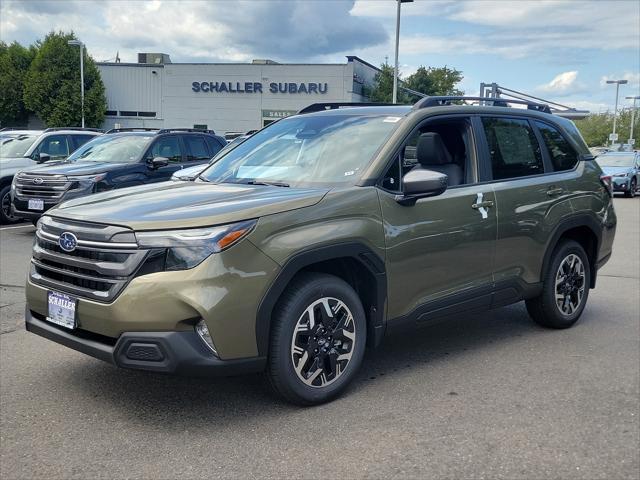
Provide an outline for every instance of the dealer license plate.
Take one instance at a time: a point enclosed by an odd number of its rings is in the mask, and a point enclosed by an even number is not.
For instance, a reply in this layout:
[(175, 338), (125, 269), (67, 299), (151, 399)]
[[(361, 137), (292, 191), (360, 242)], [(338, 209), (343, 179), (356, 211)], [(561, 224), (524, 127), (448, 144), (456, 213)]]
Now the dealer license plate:
[(28, 202), (28, 209), (31, 210), (37, 210), (41, 211), (44, 210), (44, 201), (41, 199), (29, 199)]
[(76, 313), (77, 299), (65, 294), (51, 291), (48, 291), (48, 312), (47, 319), (48, 321), (69, 329), (74, 329), (76, 326)]

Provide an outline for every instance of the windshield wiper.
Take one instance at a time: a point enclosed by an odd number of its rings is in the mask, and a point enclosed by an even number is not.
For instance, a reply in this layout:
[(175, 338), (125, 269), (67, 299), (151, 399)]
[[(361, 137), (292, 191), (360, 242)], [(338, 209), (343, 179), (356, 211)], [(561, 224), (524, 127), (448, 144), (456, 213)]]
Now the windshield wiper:
[(263, 185), (267, 186), (286, 187), (290, 187), (290, 185), (286, 183), (282, 182), (272, 181), (266, 181), (252, 180), (247, 182), (244, 184), (253, 185)]

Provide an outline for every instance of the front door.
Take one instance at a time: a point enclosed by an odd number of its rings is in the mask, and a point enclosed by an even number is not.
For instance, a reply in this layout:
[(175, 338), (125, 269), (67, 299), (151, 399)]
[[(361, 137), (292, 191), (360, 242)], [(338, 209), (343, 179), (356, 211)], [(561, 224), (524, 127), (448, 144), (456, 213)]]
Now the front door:
[[(415, 132), (403, 147), (397, 161), (390, 169), (380, 186), (379, 193), (386, 238), (386, 268), (388, 279), (388, 321), (406, 319), (419, 322), (426, 321), (438, 316), (436, 311), (454, 313), (456, 304), (462, 310), (490, 305), (497, 223), (494, 193), (490, 185), (477, 185), (476, 153), (470, 118), (456, 118), (451, 120), (430, 121)], [(421, 199), (411, 206), (403, 206), (396, 201), (397, 188), (402, 182), (401, 176), (412, 168), (427, 168), (418, 164), (416, 148), (417, 137), (425, 132), (437, 132), (443, 140), (451, 162), (457, 164), (462, 171), (462, 179), (439, 196)]]
[[(151, 145), (144, 158), (147, 168), (147, 182), (159, 182), (169, 180), (174, 172), (183, 168), (186, 158), (183, 144), (179, 135), (164, 135), (159, 138)], [(150, 168), (150, 161), (157, 157), (163, 157), (169, 160), (168, 165), (157, 168)]]

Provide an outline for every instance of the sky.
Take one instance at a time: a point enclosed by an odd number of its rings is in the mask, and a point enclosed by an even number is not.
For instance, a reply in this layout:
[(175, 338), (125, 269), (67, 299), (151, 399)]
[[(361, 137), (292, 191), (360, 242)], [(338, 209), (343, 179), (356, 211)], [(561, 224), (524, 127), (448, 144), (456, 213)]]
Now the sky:
[[(394, 61), (396, 10), (395, 0), (101, 0), (0, 0), (0, 40), (9, 43), (15, 41), (27, 45), (55, 30), (74, 31), (96, 61), (114, 60), (117, 52), (123, 62), (136, 62), (138, 52), (169, 53), (173, 62), (249, 62), (256, 57), (291, 63), (345, 63), (345, 55), (356, 55), (375, 65)], [(612, 110), (615, 99), (615, 86), (605, 84), (607, 79), (625, 79), (630, 82), (620, 88), (621, 106), (629, 106), (625, 96), (640, 95), (640, 1), (636, 0), (468, 0), (417, 0), (402, 4), (399, 64), (401, 75), (408, 76), (420, 66), (453, 67), (464, 72), (461, 87), (467, 95), (478, 95), (480, 82), (491, 82), (574, 107), (594, 111)]]

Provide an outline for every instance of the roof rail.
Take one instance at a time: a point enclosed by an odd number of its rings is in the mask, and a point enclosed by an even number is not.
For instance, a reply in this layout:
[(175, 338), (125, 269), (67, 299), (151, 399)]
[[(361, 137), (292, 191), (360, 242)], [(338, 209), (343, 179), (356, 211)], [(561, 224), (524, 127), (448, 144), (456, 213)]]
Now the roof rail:
[(158, 132), (159, 130), (158, 128), (136, 127), (128, 127), (124, 128), (114, 128), (109, 130), (104, 133), (109, 134), (113, 133), (130, 132), (134, 132), (138, 131), (142, 132), (147, 131), (151, 131)]
[(0, 129), (0, 132), (12, 131), (21, 130), (28, 130), (28, 128), (24, 127), (5, 127)]
[(464, 96), (427, 96), (414, 104), (413, 108), (414, 110), (431, 107), (440, 106), (451, 105), (453, 101), (465, 101), (481, 102), (486, 105), (488, 104), (497, 107), (507, 107), (511, 104), (519, 104), (526, 105), (527, 109), (547, 113), (552, 113), (550, 108), (547, 104), (533, 102), (524, 100), (515, 100), (508, 98), (480, 97)]
[(329, 102), (325, 103), (315, 103), (308, 106), (304, 108), (297, 112), (297, 114), (302, 114), (335, 109), (355, 107), (387, 106), (402, 106), (397, 104), (382, 103), (368, 102)]
[(206, 133), (210, 134), (215, 135), (215, 131), (210, 129), (185, 128), (163, 128), (165, 129), (160, 129), (158, 133), (182, 132), (187, 132)]
[(55, 127), (51, 128), (48, 128), (43, 131), (43, 133), (51, 132), (56, 131), (70, 130), (77, 131), (90, 131), (102, 133), (104, 132), (104, 129), (92, 128), (86, 127)]

